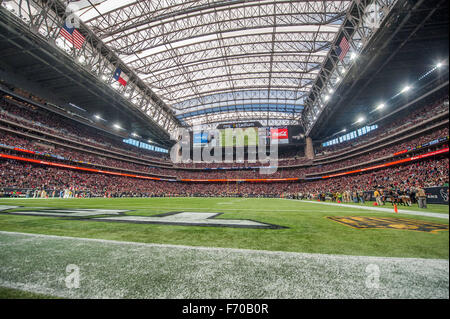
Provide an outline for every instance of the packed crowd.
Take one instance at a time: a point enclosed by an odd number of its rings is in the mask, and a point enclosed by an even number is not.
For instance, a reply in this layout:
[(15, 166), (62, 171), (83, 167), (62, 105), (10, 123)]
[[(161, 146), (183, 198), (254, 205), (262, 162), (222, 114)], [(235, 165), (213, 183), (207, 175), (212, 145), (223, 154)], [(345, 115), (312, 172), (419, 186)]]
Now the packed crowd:
[(4, 97), (0, 102), (0, 119), (8, 120), (52, 134), (55, 134), (85, 144), (96, 147), (100, 147), (106, 149), (129, 153), (131, 155), (160, 162), (166, 162), (168, 158), (167, 154), (156, 152), (149, 150), (136, 147), (114, 139), (103, 134), (91, 127), (77, 123), (60, 115), (38, 108), (29, 103), (22, 102), (11, 97)]
[[(69, 164), (84, 165), (98, 167), (104, 169), (115, 169), (123, 171), (130, 171), (155, 176), (184, 179), (242, 179), (265, 178), (302, 178), (308, 174), (319, 174), (356, 165), (362, 165), (366, 162), (385, 158), (390, 161), (394, 153), (416, 147), (439, 138), (448, 137), (448, 126), (399, 143), (361, 155), (354, 156), (348, 159), (334, 161), (328, 164), (320, 164), (289, 168), (278, 167), (275, 173), (269, 174), (264, 174), (258, 168), (233, 170), (221, 170), (205, 169), (206, 163), (201, 170), (195, 170), (163, 168), (149, 165), (138, 161), (128, 160), (118, 157), (110, 156), (98, 153), (93, 153), (79, 148), (75, 149), (51, 143), (51, 141), (35, 140), (26, 137), (0, 130), (0, 144), (12, 147), (17, 147), (25, 150), (39, 152), (43, 154), (51, 154), (53, 161), (62, 161)], [(28, 153), (25, 153), (3, 149), (4, 153), (32, 156)], [(247, 163), (255, 167), (268, 165), (259, 163)], [(449, 144), (448, 141), (435, 147), (442, 148)], [(428, 151), (432, 148), (421, 148), (420, 151)], [(40, 158), (46, 155), (40, 155), (35, 158)]]
[(320, 194), (351, 191), (368, 191), (378, 187), (394, 187), (400, 189), (435, 186), (448, 186), (449, 160), (448, 157), (429, 159), (402, 166), (385, 168), (356, 175), (350, 175), (322, 180), (295, 182), (263, 183), (199, 183), (156, 181), (71, 170), (24, 163), (8, 160), (0, 160), (0, 175), (2, 188), (28, 189), (44, 189), (49, 193), (54, 190), (59, 192), (64, 189), (69, 189), (76, 193), (80, 193), (95, 197), (148, 196), (230, 196), (239, 194), (241, 196), (300, 196), (309, 198), (316, 197)]
[(333, 155), (342, 153), (360, 145), (388, 136), (403, 129), (410, 127), (435, 116), (441, 113), (449, 110), (449, 99), (448, 96), (431, 104), (413, 111), (406, 117), (399, 119), (391, 119), (391, 121), (380, 124), (378, 129), (372, 131), (367, 134), (357, 138), (334, 145), (324, 147), (320, 145), (315, 148), (316, 156), (325, 156), (333, 154)]

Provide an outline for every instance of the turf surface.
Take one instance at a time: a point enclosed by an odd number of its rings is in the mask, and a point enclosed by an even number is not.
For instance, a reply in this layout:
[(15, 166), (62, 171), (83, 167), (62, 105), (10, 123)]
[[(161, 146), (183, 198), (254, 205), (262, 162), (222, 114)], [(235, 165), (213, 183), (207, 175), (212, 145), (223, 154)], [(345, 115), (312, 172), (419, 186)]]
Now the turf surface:
[[(299, 201), (276, 199), (204, 198), (146, 198), (144, 199), (67, 199), (43, 200), (39, 199), (19, 200), (0, 200), (0, 205), (22, 206), (21, 211), (38, 207), (89, 209), (121, 209), (130, 210), (126, 215), (150, 216), (163, 213), (179, 211), (198, 212), (223, 212), (217, 219), (246, 219), (288, 227), (284, 229), (258, 229), (188, 226), (81, 221), (68, 218), (27, 216), (0, 214), (0, 231), (16, 232), (114, 240), (130, 242), (247, 249), (271, 251), (342, 255), (441, 259), (448, 260), (449, 248), (449, 238), (448, 231), (433, 233), (394, 229), (355, 229), (327, 219), (326, 216), (366, 216), (407, 218), (447, 224), (449, 219), (420, 216), (363, 210), (358, 208), (327, 206)], [(410, 208), (416, 211), (431, 212), (448, 214), (448, 206), (430, 205), (427, 210), (420, 210), (416, 207)], [(0, 291), (0, 297), (4, 294)]]

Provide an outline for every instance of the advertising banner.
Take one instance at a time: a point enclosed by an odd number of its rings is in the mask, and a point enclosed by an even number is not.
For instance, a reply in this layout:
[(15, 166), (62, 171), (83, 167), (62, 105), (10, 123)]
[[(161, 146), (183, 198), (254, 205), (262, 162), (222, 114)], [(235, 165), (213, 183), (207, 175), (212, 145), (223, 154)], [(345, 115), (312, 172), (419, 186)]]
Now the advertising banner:
[(289, 143), (288, 128), (273, 128), (270, 130), (271, 138), (271, 143), (276, 144), (287, 144)]

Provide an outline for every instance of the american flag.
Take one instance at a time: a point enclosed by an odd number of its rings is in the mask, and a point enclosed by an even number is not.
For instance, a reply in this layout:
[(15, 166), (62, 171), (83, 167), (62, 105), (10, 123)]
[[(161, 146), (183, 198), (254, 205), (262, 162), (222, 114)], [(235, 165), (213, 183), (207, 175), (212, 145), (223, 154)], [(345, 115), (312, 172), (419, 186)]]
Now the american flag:
[(336, 52), (340, 60), (342, 61), (348, 52), (350, 48), (348, 41), (344, 35), (339, 45), (336, 49)]
[(73, 27), (72, 28), (68, 27), (66, 23), (64, 23), (64, 24), (60, 31), (59, 35), (63, 37), (77, 48), (81, 49), (85, 40), (85, 37), (78, 32), (78, 30)]

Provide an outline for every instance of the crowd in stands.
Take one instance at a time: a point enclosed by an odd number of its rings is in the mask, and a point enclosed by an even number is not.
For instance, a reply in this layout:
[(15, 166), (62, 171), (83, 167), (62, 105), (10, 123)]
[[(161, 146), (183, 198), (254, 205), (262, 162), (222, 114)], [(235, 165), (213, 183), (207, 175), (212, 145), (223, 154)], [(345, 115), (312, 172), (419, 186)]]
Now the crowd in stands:
[[(444, 128), (438, 129), (431, 132), (412, 139), (404, 140), (403, 142), (369, 152), (362, 155), (358, 155), (348, 159), (344, 160), (333, 161), (333, 163), (322, 165), (314, 166), (308, 169), (308, 173), (314, 173), (330, 171), (351, 166), (364, 164), (366, 162), (373, 161), (377, 159), (384, 158), (405, 150), (409, 150), (440, 138), (449, 137), (449, 127)], [(447, 144), (441, 145), (442, 148), (448, 145), (448, 141)]]
[(342, 153), (360, 145), (366, 143), (391, 135), (394, 133), (417, 124), (423, 121), (431, 118), (439, 114), (449, 110), (449, 99), (448, 96), (428, 105), (413, 111), (405, 117), (401, 119), (392, 120), (384, 124), (380, 124), (378, 129), (372, 131), (367, 134), (360, 137), (333, 145), (324, 147), (321, 145), (316, 146), (315, 149), (316, 156), (324, 156)]
[(313, 181), (267, 183), (263, 182), (249, 183), (199, 183), (156, 181), (71, 170), (24, 163), (11, 160), (0, 160), (0, 177), (2, 181), (2, 187), (22, 189), (44, 189), (49, 193), (54, 190), (58, 192), (62, 190), (69, 189), (76, 193), (81, 193), (96, 197), (147, 196), (229, 196), (238, 194), (242, 196), (263, 196), (268, 195), (289, 197), (300, 193), (302, 197), (312, 198), (318, 196), (318, 194), (351, 191), (369, 191), (379, 187), (394, 187), (400, 189), (409, 189), (417, 187), (440, 186), (448, 185), (449, 161), (448, 157), (436, 159), (429, 159), (403, 166), (391, 167), (359, 174)]
[(37, 108), (31, 104), (6, 96), (0, 100), (0, 118), (18, 123), (27, 127), (35, 128), (41, 131), (62, 136), (68, 139), (74, 140), (84, 144), (122, 152), (126, 152), (135, 156), (159, 162), (167, 162), (168, 156), (167, 154), (160, 153), (126, 144), (111, 137), (99, 133), (99, 131), (82, 124), (73, 121), (55, 113)]
[[(392, 160), (394, 153), (411, 149), (436, 139), (446, 137), (448, 141), (415, 151), (413, 155), (448, 146), (449, 128), (442, 125), (412, 138), (389, 142), (388, 146), (368, 148), (362, 154), (356, 153), (334, 159), (323, 158), (314, 162), (305, 158), (303, 150), (280, 152), (276, 173), (267, 175), (260, 172), (256, 167), (271, 165), (246, 161), (242, 163), (179, 163), (174, 166), (154, 166), (150, 162), (169, 164), (169, 160), (162, 154), (141, 149), (114, 139), (92, 128), (72, 121), (58, 114), (40, 109), (33, 105), (10, 97), (3, 97), (0, 101), (0, 118), (19, 124), (23, 128), (0, 121), (0, 152), (24, 157), (41, 159), (45, 156), (51, 156), (48, 161), (114, 170), (175, 179), (252, 179), (301, 178), (363, 165), (367, 162), (379, 163)], [(156, 181), (71, 170), (0, 159), (0, 188), (39, 189), (58, 191), (65, 189), (87, 196), (235, 196), (297, 196), (300, 192), (304, 198), (313, 198), (325, 193), (365, 192), (379, 186), (406, 189), (417, 187), (448, 185), (448, 154), (447, 157), (432, 158), (402, 166), (390, 167), (361, 174), (304, 182), (249, 183), (241, 182), (216, 183)], [(325, 149), (338, 154), (356, 146), (384, 137), (448, 110), (448, 98), (413, 112), (408, 117), (384, 126), (377, 130), (359, 138)], [(396, 159), (412, 156), (407, 153), (395, 157)], [(62, 136), (62, 141), (44, 133)], [(216, 170), (223, 168), (242, 168), (235, 170)], [(26, 128), (33, 128), (40, 132), (30, 132)], [(40, 152), (32, 155), (27, 151)], [(27, 138), (25, 133), (35, 135)], [(13, 150), (14, 146), (23, 150)], [(120, 154), (128, 154), (123, 158)]]
[[(53, 154), (52, 161), (63, 160), (71, 164), (94, 166), (102, 168), (115, 169), (137, 172), (154, 176), (184, 179), (243, 179), (266, 178), (302, 178), (307, 174), (319, 174), (325, 172), (342, 169), (356, 165), (362, 165), (366, 162), (370, 161), (374, 161), (382, 159), (391, 160), (394, 153), (416, 147), (439, 138), (448, 137), (448, 127), (440, 128), (412, 139), (407, 139), (402, 142), (361, 155), (354, 156), (348, 159), (340, 160), (336, 160), (329, 164), (300, 167), (286, 168), (278, 168), (276, 172), (272, 174), (262, 174), (258, 168), (242, 170), (214, 170), (204, 169), (209, 164), (205, 164), (202, 170), (173, 169), (156, 167), (137, 161), (128, 161), (119, 157), (115, 158), (92, 153), (63, 146), (34, 140), (28, 138), (4, 131), (0, 136), (0, 144), (12, 147), (16, 147), (45, 154)], [(21, 151), (11, 151), (3, 148), (3, 152), (13, 154), (26, 155), (30, 157), (29, 153), (21, 153)], [(255, 167), (265, 165), (258, 163), (246, 163)], [(442, 148), (448, 145), (448, 141), (442, 144), (436, 146)], [(429, 148), (421, 148), (420, 151), (429, 151)]]

